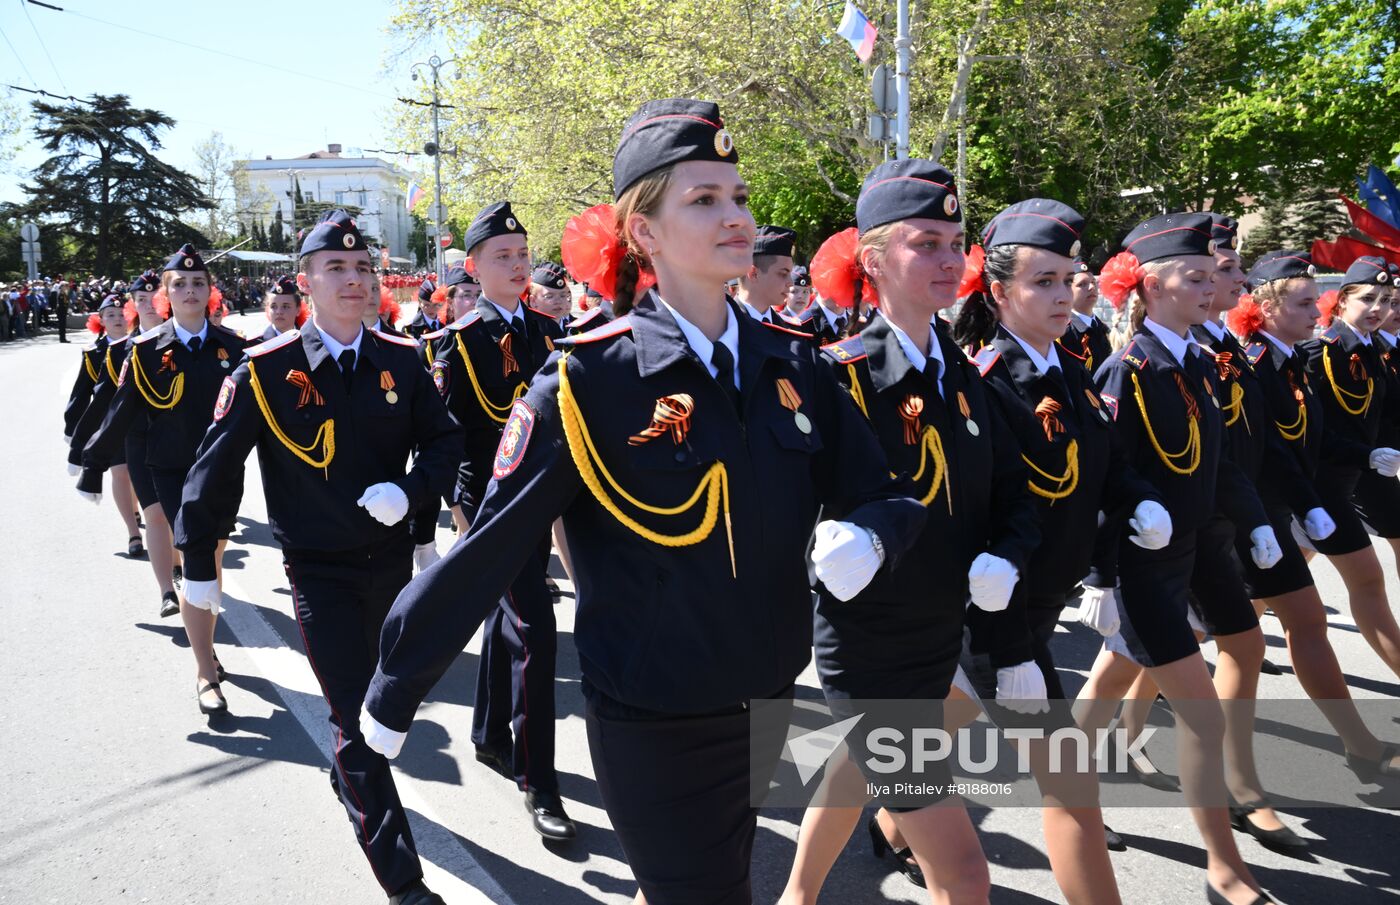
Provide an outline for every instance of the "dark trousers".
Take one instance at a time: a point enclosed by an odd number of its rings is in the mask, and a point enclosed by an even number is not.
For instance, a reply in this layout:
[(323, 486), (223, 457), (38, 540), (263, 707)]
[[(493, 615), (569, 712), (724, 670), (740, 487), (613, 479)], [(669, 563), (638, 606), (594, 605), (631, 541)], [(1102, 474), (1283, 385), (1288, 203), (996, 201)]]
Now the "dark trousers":
[(407, 536), (373, 549), (351, 553), (283, 552), (305, 651), (329, 705), (334, 737), (330, 783), (347, 811), (356, 836), (380, 885), (391, 896), (423, 877), (404, 807), (399, 799), (386, 758), (367, 747), (359, 729), (359, 713), (377, 662), (380, 631), (393, 601), (412, 575), (412, 546)]
[(557, 795), (558, 780), (555, 768), (555, 700), (554, 689), (557, 645), (556, 624), (552, 596), (545, 583), (548, 555), (548, 546), (530, 558), (504, 597), (483, 623), (483, 641), (476, 688), (471, 735), (476, 746), (512, 747), (512, 772), (519, 787)]
[(409, 532), (415, 545), (421, 545), (435, 542), (438, 519), (443, 507), (441, 498), (435, 497), (432, 501), (423, 507), (409, 513)]

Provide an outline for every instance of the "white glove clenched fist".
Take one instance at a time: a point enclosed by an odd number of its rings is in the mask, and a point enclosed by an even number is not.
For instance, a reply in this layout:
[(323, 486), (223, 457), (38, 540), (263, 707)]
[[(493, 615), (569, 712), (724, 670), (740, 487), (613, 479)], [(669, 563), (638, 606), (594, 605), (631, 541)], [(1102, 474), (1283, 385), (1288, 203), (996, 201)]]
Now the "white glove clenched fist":
[(996, 683), (996, 701), (1009, 709), (1024, 714), (1042, 713), (1049, 711), (1048, 694), (1044, 676), (1038, 665), (1032, 661), (1027, 661), (1015, 666), (998, 668)]
[(99, 492), (91, 492), (80, 490), (76, 491), (80, 497), (91, 502), (96, 505), (100, 505), (102, 498), (102, 494)]
[(1303, 523), (1304, 530), (1310, 539), (1317, 540), (1323, 540), (1333, 534), (1336, 528), (1335, 522), (1323, 508), (1319, 507), (1310, 510), (1306, 513)]
[(1400, 452), (1392, 448), (1377, 448), (1370, 453), (1369, 462), (1369, 467), (1386, 477), (1396, 477), (1400, 472)]
[(1078, 618), (1080, 623), (1096, 631), (1104, 637), (1109, 637), (1118, 632), (1120, 625), (1117, 588), (1102, 588), (1085, 585), (1080, 601)]
[(852, 523), (827, 520), (816, 525), (814, 546), (811, 555), (816, 576), (838, 600), (847, 601), (857, 595), (870, 581), (883, 563), (883, 554), (876, 546), (869, 531)]
[(359, 726), (368, 747), (389, 759), (393, 759), (400, 753), (406, 737), (406, 733), (394, 731), (379, 723), (369, 712), (367, 708), (361, 707)]
[(1272, 527), (1267, 525), (1258, 527), (1251, 532), (1249, 536), (1252, 545), (1250, 555), (1256, 566), (1261, 569), (1269, 569), (1278, 563), (1282, 557), (1282, 551)]
[(395, 525), (407, 515), (409, 502), (405, 493), (398, 485), (391, 482), (385, 482), (368, 487), (356, 504), (364, 507), (371, 516), (386, 526)]
[(1138, 546), (1148, 550), (1160, 550), (1170, 543), (1172, 535), (1172, 523), (1168, 511), (1160, 504), (1152, 500), (1143, 500), (1138, 505), (1128, 523), (1135, 533), (1129, 536), (1129, 540)]
[(1012, 562), (983, 551), (973, 562), (968, 573), (969, 591), (972, 604), (987, 612), (996, 612), (1005, 610), (1020, 574)]

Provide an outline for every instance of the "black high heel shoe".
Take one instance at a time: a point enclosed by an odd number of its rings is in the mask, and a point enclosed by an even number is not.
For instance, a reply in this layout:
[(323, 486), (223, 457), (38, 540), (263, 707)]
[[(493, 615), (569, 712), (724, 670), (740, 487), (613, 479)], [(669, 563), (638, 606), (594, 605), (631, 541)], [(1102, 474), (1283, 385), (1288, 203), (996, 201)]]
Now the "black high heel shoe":
[[(1207, 905), (1232, 905), (1229, 899), (1214, 889), (1208, 879), (1205, 884), (1206, 896)], [(1266, 895), (1261, 893), (1253, 900), (1248, 905), (1276, 905), (1273, 900)]]
[(1383, 745), (1380, 756), (1375, 760), (1365, 759), (1350, 753), (1345, 754), (1345, 761), (1348, 768), (1363, 782), (1376, 782), (1384, 778), (1391, 778), (1400, 777), (1400, 771), (1386, 765), (1400, 752), (1394, 744)]
[(909, 882), (921, 888), (926, 888), (926, 883), (920, 867), (912, 856), (911, 849), (907, 847), (896, 849), (889, 843), (879, 825), (877, 815), (872, 814), (868, 824), (873, 854), (877, 859), (883, 858), (886, 853), (893, 855), (896, 868)]
[[(222, 693), (218, 682), (197, 682), (197, 696), (200, 712), (206, 715), (228, 711), (228, 704)], [(205, 696), (212, 693), (216, 701), (206, 704)]]
[(127, 553), (129, 558), (144, 558), (145, 552), (141, 536), (137, 535), (129, 538)]
[(1265, 847), (1280, 854), (1295, 856), (1301, 855), (1308, 850), (1310, 844), (1286, 826), (1275, 830), (1262, 829), (1249, 819), (1249, 814), (1261, 808), (1271, 807), (1267, 801), (1260, 801), (1229, 806), (1230, 820), (1232, 828), (1252, 836)]

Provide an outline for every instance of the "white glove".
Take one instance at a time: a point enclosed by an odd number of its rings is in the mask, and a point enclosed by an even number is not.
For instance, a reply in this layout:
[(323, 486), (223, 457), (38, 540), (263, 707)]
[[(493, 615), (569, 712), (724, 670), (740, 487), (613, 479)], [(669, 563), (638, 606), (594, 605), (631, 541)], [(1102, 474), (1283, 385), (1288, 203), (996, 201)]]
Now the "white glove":
[(1006, 608), (1019, 575), (1015, 565), (1004, 559), (983, 551), (973, 562), (968, 574), (971, 603), (986, 612), (999, 612)]
[(811, 556), (816, 576), (838, 600), (848, 601), (858, 594), (871, 580), (882, 564), (883, 556), (876, 548), (868, 531), (854, 523), (825, 520), (816, 525), (814, 546)]
[(1080, 623), (1096, 631), (1104, 637), (1110, 637), (1118, 632), (1120, 625), (1117, 588), (1100, 588), (1085, 585), (1080, 602), (1078, 619)]
[(216, 580), (198, 581), (186, 578), (183, 582), (183, 593), (186, 602), (199, 609), (208, 611), (216, 616), (220, 610), (221, 591)]
[(1253, 561), (1258, 569), (1269, 569), (1278, 563), (1282, 557), (1282, 552), (1272, 527), (1265, 525), (1254, 529), (1249, 535), (1252, 546), (1250, 553)]
[(408, 511), (409, 503), (406, 495), (402, 489), (392, 482), (384, 482), (368, 487), (356, 504), (364, 507), (371, 516), (386, 526), (395, 525), (405, 517)]
[(436, 548), (435, 543), (425, 543), (427, 544), (415, 545), (414, 560), (417, 571), (421, 573), (434, 563), (438, 561), (441, 557)]
[(1335, 532), (1336, 525), (1325, 509), (1318, 507), (1308, 511), (1303, 522), (1304, 529), (1310, 539), (1317, 540), (1324, 540)]
[(64, 433), (64, 441), (65, 445), (71, 445), (72, 439), (72, 434)]
[(1138, 505), (1128, 523), (1135, 533), (1129, 536), (1129, 540), (1141, 548), (1149, 550), (1160, 550), (1170, 543), (1172, 535), (1172, 523), (1168, 511), (1160, 504), (1152, 500), (1143, 500)]
[(71, 476), (78, 476), (81, 471), (81, 466), (71, 463), (67, 463), (67, 473)]
[(389, 759), (397, 757), (401, 750), (406, 738), (406, 733), (394, 731), (381, 724), (369, 713), (367, 708), (361, 707), (359, 723), (360, 730), (368, 747)]
[(91, 502), (96, 505), (100, 505), (102, 498), (101, 492), (95, 493), (79, 490), (77, 492), (80, 497)]
[(1037, 664), (1030, 660), (1012, 667), (1002, 667), (997, 670), (996, 689), (996, 701), (1009, 709), (1024, 714), (1042, 713), (1049, 711), (1048, 694), (1044, 676)]
[(1372, 451), (1369, 458), (1369, 467), (1386, 477), (1396, 477), (1400, 472), (1400, 451), (1390, 448), (1377, 448)]

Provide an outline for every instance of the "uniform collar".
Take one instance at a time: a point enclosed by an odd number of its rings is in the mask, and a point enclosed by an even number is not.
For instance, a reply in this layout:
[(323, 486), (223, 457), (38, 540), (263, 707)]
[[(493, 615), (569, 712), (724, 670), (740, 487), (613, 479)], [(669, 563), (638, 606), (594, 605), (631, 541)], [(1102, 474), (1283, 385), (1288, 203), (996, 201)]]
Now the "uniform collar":
[(1217, 342), (1224, 342), (1226, 333), (1224, 326), (1217, 320), (1213, 319), (1209, 319), (1201, 325)]
[(201, 330), (197, 333), (192, 333), (186, 330), (172, 317), (170, 321), (174, 326), (175, 335), (179, 342), (188, 347), (190, 340), (197, 337), (200, 341), (202, 346), (207, 340), (209, 324), (207, 319), (203, 321)]
[(1070, 314), (1085, 328), (1091, 328), (1098, 319), (1092, 314), (1087, 314), (1081, 313), (1072, 309)]
[(522, 326), (524, 325), (524, 317), (523, 302), (518, 305), (516, 310), (513, 314), (493, 301), (482, 296), (482, 299), (494, 309), (498, 314), (502, 321), (508, 324), (517, 323)]
[(1356, 345), (1371, 346), (1371, 336), (1363, 335), (1356, 331), (1352, 327), (1339, 317), (1335, 317), (1328, 331), (1338, 338), (1342, 346), (1350, 352)]
[(740, 309), (756, 320), (763, 321), (766, 319), (766, 312), (761, 312), (748, 302), (742, 299), (737, 299)]
[(1394, 347), (1398, 344), (1400, 344), (1400, 333), (1381, 330), (1378, 333), (1386, 339), (1391, 347)]
[[(299, 330), (304, 352), (308, 362), (309, 369), (313, 372), (328, 360), (334, 362), (336, 357), (345, 347), (356, 350), (357, 364), (361, 358), (372, 367), (374, 363), (373, 356), (374, 341), (366, 338), (366, 332), (362, 326), (354, 343), (350, 347), (343, 346), (318, 329), (313, 318), (308, 318)], [(329, 346), (327, 342), (335, 344), (335, 351)]]
[[(672, 315), (653, 289), (637, 302), (629, 313), (639, 374), (644, 377), (657, 373), (680, 361), (698, 358), (704, 351), (703, 363), (708, 370), (713, 344), (706, 339), (707, 344), (693, 349), (676, 316)], [(767, 358), (797, 360), (798, 356), (791, 347), (790, 337), (745, 317), (739, 317), (732, 302), (724, 339), (732, 329), (737, 329), (736, 345), (730, 346), (731, 352), (736, 352), (741, 375), (739, 386), (749, 386)]]
[(1189, 334), (1184, 338), (1174, 333), (1148, 317), (1144, 319), (1143, 326), (1172, 356), (1184, 369), (1188, 356), (1194, 347), (1199, 345), (1194, 338)]
[(937, 333), (931, 320), (929, 327), (929, 351), (926, 355), (907, 333), (890, 320), (885, 319), (886, 324), (895, 337), (903, 353), (913, 367), (921, 372), (925, 372), (929, 358), (939, 363), (936, 373), (928, 375), (931, 382), (937, 383), (946, 365), (943, 358)]
[(358, 359), (362, 339), (365, 332), (362, 324), (358, 330), (355, 338), (349, 345), (343, 344), (318, 327), (315, 328), (323, 345), (332, 359), (338, 361), (342, 352), (348, 349), (355, 353)]
[(820, 302), (813, 302), (813, 306), (822, 314), (830, 328), (834, 331), (838, 330), (836, 321), (838, 317), (844, 317), (848, 318), (852, 315), (844, 313), (840, 314), (835, 314)]
[(1050, 344), (1048, 357), (1042, 355), (1034, 348), (1002, 324), (1001, 329), (1020, 346), (1031, 364), (1039, 375), (1044, 376), (1049, 375), (1051, 368), (1063, 371), (1054, 342)]
[[(711, 362), (715, 343), (707, 338), (697, 327), (686, 319), (675, 309), (657, 294), (656, 299), (662, 310), (670, 315), (682, 334), (686, 343), (713, 376), (717, 376), (717, 370)], [(735, 364), (735, 371), (732, 376), (736, 386), (740, 386), (739, 363), (739, 329), (734, 305), (726, 305), (727, 312), (725, 329), (717, 341), (725, 346), (730, 353)], [(739, 303), (745, 307), (747, 303)]]
[[(900, 383), (911, 370), (919, 372), (942, 393), (941, 378), (947, 373), (947, 363), (941, 347), (938, 333), (931, 323), (930, 352), (927, 358), (902, 331), (877, 311), (860, 334), (862, 345), (867, 351), (872, 382), (877, 391), (882, 391)], [(930, 374), (924, 370), (929, 356), (940, 362), (938, 373)]]

